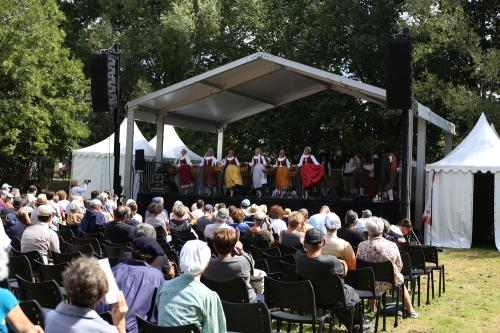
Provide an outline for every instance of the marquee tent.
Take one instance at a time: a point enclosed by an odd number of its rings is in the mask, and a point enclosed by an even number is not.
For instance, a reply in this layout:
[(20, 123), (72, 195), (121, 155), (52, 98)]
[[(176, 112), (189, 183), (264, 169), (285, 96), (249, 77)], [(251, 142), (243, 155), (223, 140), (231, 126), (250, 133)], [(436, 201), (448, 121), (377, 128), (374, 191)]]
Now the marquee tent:
[(491, 172), (494, 176), (494, 200), (493, 207), (495, 242), (496, 246), (500, 251), (500, 140), (488, 122), (484, 114), (482, 114), (476, 125), (463, 141), (443, 159), (427, 166), (429, 181), (432, 185), (429, 192), (432, 205), (432, 225), (426, 225), (426, 243), (437, 246), (457, 248), (470, 248), (472, 243), (473, 229), (474, 184), (474, 174)]
[[(86, 197), (90, 197), (90, 192), (94, 190), (111, 190), (113, 186), (114, 148), (114, 133), (107, 138), (91, 146), (72, 151), (72, 178), (77, 180), (90, 179), (91, 181), (85, 194)], [(155, 158), (155, 148), (146, 140), (135, 122), (134, 123), (133, 153), (138, 149), (144, 149), (146, 158)], [(123, 186), (125, 159), (127, 124), (127, 119), (124, 119), (120, 126), (120, 174), (122, 177), (122, 184)]]
[[(195, 153), (185, 146), (185, 145), (178, 135), (175, 129), (172, 125), (164, 125), (163, 134), (163, 158), (179, 158), (182, 148), (186, 148), (189, 158), (193, 161), (201, 161), (202, 157)], [(153, 147), (157, 147), (157, 135), (148, 143)]]

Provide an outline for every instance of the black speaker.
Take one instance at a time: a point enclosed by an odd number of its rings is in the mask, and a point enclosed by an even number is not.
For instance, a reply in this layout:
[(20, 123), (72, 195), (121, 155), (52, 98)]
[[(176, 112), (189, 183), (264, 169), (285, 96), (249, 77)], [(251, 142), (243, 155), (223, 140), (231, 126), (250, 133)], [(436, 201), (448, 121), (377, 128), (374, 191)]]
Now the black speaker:
[(144, 149), (139, 149), (135, 150), (135, 170), (138, 171), (143, 171), (145, 168), (145, 160)]
[(117, 105), (117, 82), (116, 71), (117, 59), (116, 55), (103, 53), (104, 54), (96, 54), (91, 56), (91, 85), (92, 107), (95, 112), (105, 112), (112, 111)]
[(412, 85), (412, 44), (410, 38), (394, 39), (387, 45), (386, 54), (386, 95), (387, 107), (391, 109), (411, 109)]

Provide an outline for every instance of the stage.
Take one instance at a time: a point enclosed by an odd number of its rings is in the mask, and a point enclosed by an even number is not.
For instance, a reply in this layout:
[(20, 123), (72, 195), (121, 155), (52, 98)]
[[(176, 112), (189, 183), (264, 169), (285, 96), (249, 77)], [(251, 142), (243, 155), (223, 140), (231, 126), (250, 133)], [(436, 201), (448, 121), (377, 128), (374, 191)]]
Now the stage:
[(397, 224), (401, 221), (400, 205), (400, 201), (384, 202), (374, 202), (365, 198), (351, 200), (345, 199), (336, 200), (332, 201), (327, 198), (299, 199), (279, 199), (268, 197), (261, 198), (236, 196), (232, 197), (224, 196), (206, 196), (171, 194), (145, 193), (140, 192), (137, 196), (137, 202), (139, 206), (139, 212), (143, 214), (153, 197), (162, 196), (164, 199), (166, 209), (170, 212), (174, 202), (179, 200), (189, 207), (199, 199), (202, 199), (207, 204), (225, 203), (227, 206), (232, 205), (239, 207), (242, 200), (248, 198), (251, 202), (259, 205), (265, 204), (269, 207), (276, 204), (280, 205), (284, 208), (289, 208), (293, 211), (302, 208), (306, 208), (310, 215), (318, 213), (322, 205), (328, 205), (333, 212), (343, 219), (347, 210), (351, 209), (357, 212), (360, 218), (362, 210), (367, 209), (371, 210), (373, 215), (385, 218), (392, 224)]

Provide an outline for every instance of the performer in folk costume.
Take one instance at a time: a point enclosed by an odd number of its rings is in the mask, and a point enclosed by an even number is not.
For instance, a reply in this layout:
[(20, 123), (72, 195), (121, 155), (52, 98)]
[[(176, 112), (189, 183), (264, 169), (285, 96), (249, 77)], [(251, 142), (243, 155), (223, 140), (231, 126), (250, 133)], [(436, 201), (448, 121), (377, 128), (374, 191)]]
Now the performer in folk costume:
[(289, 170), (290, 166), (291, 166), (290, 162), (286, 156), (285, 150), (281, 149), (279, 152), (279, 155), (273, 167), (276, 169), (276, 190), (279, 192), (280, 196), (283, 196), (291, 185)]
[(180, 157), (174, 163), (179, 165), (179, 179), (182, 192), (187, 192), (194, 187), (194, 183), (191, 168), (192, 164), (188, 155), (187, 154), (187, 150), (182, 148)]
[(324, 167), (318, 163), (316, 159), (311, 153), (311, 147), (305, 147), (304, 151), (297, 166), (301, 168), (301, 178), (303, 191), (305, 200), (309, 198), (309, 188), (321, 183), (322, 179), (324, 175)]
[(259, 199), (262, 195), (262, 189), (266, 186), (267, 182), (267, 177), (264, 172), (266, 164), (265, 158), (263, 156), (260, 148), (255, 148), (255, 154), (252, 158), (249, 164), (252, 169), (252, 173), (253, 187)]
[(203, 159), (203, 184), (207, 189), (207, 194), (210, 195), (216, 191), (212, 191), (216, 188), (216, 176), (214, 167), (216, 166), (217, 160), (213, 155), (213, 149), (209, 148)]
[(227, 155), (222, 161), (222, 166), (226, 168), (225, 171), (225, 183), (226, 187), (230, 194), (230, 196), (233, 196), (235, 190), (238, 191), (238, 189), (242, 184), (242, 180), (241, 173), (239, 168), (240, 164), (238, 160), (234, 155), (234, 150), (229, 150)]

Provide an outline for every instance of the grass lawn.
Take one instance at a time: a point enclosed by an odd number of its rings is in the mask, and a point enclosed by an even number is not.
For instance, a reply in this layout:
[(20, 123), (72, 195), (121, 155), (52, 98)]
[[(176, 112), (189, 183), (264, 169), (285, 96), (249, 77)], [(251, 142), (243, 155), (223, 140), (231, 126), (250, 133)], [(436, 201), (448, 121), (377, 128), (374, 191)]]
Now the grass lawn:
[[(398, 328), (393, 328), (394, 317), (387, 317), (387, 332), (470, 332), (500, 332), (500, 254), (497, 250), (476, 248), (469, 250), (462, 250), (446, 249), (440, 253), (440, 263), (445, 264), (446, 278), (446, 291), (441, 297), (437, 297), (438, 283), (438, 271), (434, 273), (436, 297), (429, 305), (425, 305), (426, 279), (422, 278), (421, 286), (422, 292), (420, 308), (415, 305), (416, 311), (420, 313), (421, 318), (400, 320)], [(334, 332), (346, 332), (343, 328)], [(311, 332), (309, 325), (304, 331)], [(380, 320), (379, 327), (380, 333), (382, 328)]]

